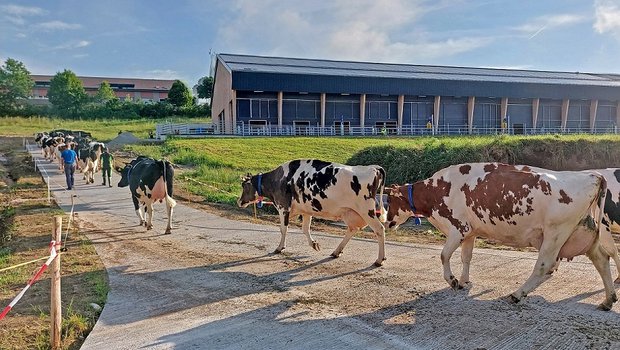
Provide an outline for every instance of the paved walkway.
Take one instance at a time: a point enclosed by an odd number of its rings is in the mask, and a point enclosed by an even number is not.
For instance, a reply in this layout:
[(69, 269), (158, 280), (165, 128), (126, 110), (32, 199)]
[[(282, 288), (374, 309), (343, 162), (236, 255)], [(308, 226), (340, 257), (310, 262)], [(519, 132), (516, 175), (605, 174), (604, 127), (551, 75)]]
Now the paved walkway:
[[(64, 176), (52, 165), (42, 162), (41, 169), (48, 173), (54, 196), (65, 211), (69, 211), (71, 194), (76, 194), (76, 210), (83, 230), (93, 242), (108, 272), (111, 290), (99, 320), (83, 345), (83, 349), (338, 349), (491, 348), (495, 349), (620, 347), (620, 319), (617, 305), (608, 313), (596, 311), (595, 306), (603, 299), (602, 284), (592, 265), (585, 258), (563, 264), (556, 274), (520, 305), (510, 305), (496, 299), (517, 289), (531, 272), (536, 255), (531, 253), (476, 249), (472, 263), (472, 288), (467, 291), (452, 291), (443, 280), (438, 246), (391, 244), (386, 247), (388, 260), (382, 268), (371, 267), (377, 255), (377, 244), (374, 240), (353, 239), (339, 259), (329, 259), (328, 255), (339, 243), (340, 237), (322, 234), (314, 234), (324, 250), (313, 252), (297, 228), (292, 230), (285, 255), (270, 255), (280, 239), (277, 227), (232, 221), (179, 204), (175, 209), (172, 235), (163, 235), (165, 223), (164, 205), (157, 205), (153, 231), (139, 226), (127, 188), (100, 186), (100, 172), (94, 184), (86, 184), (76, 173), (76, 190), (64, 191)], [(458, 251), (453, 258), (455, 273), (460, 271)], [(118, 175), (114, 174), (113, 183), (118, 183)]]

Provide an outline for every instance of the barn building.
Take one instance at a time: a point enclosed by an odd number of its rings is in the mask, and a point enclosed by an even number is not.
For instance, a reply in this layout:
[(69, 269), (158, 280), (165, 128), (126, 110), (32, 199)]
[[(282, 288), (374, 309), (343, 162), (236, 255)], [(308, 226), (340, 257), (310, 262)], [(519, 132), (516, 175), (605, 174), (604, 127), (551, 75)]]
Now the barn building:
[(405, 135), (430, 134), (481, 134), (505, 132), (519, 134), (588, 132), (603, 133), (615, 132), (620, 116), (620, 75), (610, 74), (437, 66), (357, 62), (225, 54), (218, 54), (216, 58), (212, 106), (213, 121), (220, 133), (243, 135), (370, 135), (382, 132)]

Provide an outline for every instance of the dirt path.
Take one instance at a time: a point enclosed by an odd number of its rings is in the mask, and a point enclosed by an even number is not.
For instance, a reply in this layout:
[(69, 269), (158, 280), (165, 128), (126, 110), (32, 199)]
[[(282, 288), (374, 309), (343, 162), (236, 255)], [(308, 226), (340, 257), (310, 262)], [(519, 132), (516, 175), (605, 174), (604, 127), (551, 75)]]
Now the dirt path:
[[(593, 266), (585, 259), (564, 263), (555, 275), (519, 305), (510, 305), (496, 299), (517, 289), (532, 271), (536, 255), (532, 253), (478, 249), (474, 253), (471, 275), (473, 285), (470, 290), (452, 291), (443, 280), (438, 246), (388, 243), (386, 249), (388, 259), (382, 268), (370, 267), (377, 254), (377, 242), (359, 239), (351, 240), (340, 259), (327, 258), (341, 239), (330, 235), (314, 234), (324, 250), (315, 253), (298, 230), (292, 230), (285, 255), (270, 255), (280, 239), (277, 227), (233, 221), (181, 205), (176, 206), (172, 235), (162, 235), (165, 224), (162, 204), (157, 209), (154, 231), (138, 227), (128, 189), (100, 187), (98, 174), (94, 185), (85, 185), (80, 175), (76, 180), (76, 211), (108, 270), (111, 290), (107, 303), (96, 326), (83, 345), (83, 349), (373, 349), (497, 349), (620, 348), (620, 304), (608, 313), (596, 311), (595, 306), (603, 300), (602, 283)], [(70, 201), (69, 193), (60, 189), (64, 177), (50, 165), (49, 170), (55, 196), (66, 210)], [(453, 258), (453, 270), (460, 272), (460, 258), (458, 251)]]

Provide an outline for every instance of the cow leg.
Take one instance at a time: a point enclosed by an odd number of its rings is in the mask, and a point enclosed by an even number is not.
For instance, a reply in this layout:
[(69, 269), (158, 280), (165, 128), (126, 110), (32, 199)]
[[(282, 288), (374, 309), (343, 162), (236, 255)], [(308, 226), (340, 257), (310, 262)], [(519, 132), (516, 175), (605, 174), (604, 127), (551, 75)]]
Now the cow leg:
[[(616, 283), (620, 283), (620, 259), (618, 255), (618, 250), (612, 237), (610, 228), (604, 224), (602, 226), (603, 231), (600, 237), (600, 243), (605, 252), (611, 257), (612, 257), (615, 263), (616, 267), (618, 271), (618, 276), (614, 282)], [(610, 221), (607, 217), (603, 222), (605, 222), (605, 220)]]
[(303, 232), (306, 236), (308, 240), (309, 244), (314, 250), (319, 251), (320, 251), (320, 247), (318, 242), (315, 241), (311, 235), (310, 230), (311, 225), (312, 217), (311, 215), (302, 215), (302, 230)]
[[(507, 297), (508, 301), (512, 303), (516, 303), (518, 302), (545, 281), (551, 277), (550, 271), (556, 266), (556, 258), (558, 255), (562, 245), (557, 243), (565, 241), (566, 240), (561, 240), (562, 236), (561, 235), (559, 240), (544, 240), (540, 249), (539, 252), (538, 258), (532, 273), (528, 279), (518, 290)], [(555, 236), (552, 232), (548, 237), (553, 237)], [(555, 232), (555, 234), (560, 234), (559, 232)]]
[(147, 203), (146, 207), (148, 215), (147, 223), (146, 226), (147, 230), (151, 230), (152, 228), (153, 209), (153, 207), (152, 203)]
[(356, 227), (349, 226), (344, 238), (343, 239), (336, 249), (330, 255), (334, 258), (338, 258), (341, 254), (344, 248), (352, 237), (359, 229)]
[(459, 231), (451, 230), (447, 236), (446, 242), (443, 248), (440, 256), (443, 268), (444, 278), (450, 286), (454, 289), (459, 289), (459, 281), (452, 273), (450, 264), (450, 260), (454, 252), (459, 246), (461, 244), (461, 240), (463, 236)]
[(168, 219), (167, 226), (165, 233), (166, 234), (171, 234), (171, 223), (173, 211), (173, 206), (171, 206), (167, 201), (166, 203)]
[(286, 236), (288, 228), (290, 212), (288, 211), (279, 211), (280, 220), (280, 224), (281, 240), (279, 245), (274, 252), (274, 253), (278, 254), (280, 253), (285, 249), (286, 245)]
[(606, 294), (605, 301), (598, 306), (599, 310), (609, 311), (617, 300), (617, 298), (611, 276), (611, 270), (609, 262), (609, 254), (603, 246), (595, 243), (593, 246), (586, 254), (590, 259), (599, 273), (603, 281)]
[(143, 214), (142, 207), (139, 202), (137, 198), (134, 197), (136, 196), (132, 196), (132, 198), (134, 205), (135, 211), (140, 220), (140, 226), (142, 226), (145, 222), (144, 216)]
[(459, 289), (466, 287), (469, 283), (469, 272), (470, 264), (472, 257), (473, 249), (476, 237), (476, 236), (472, 235), (468, 235), (470, 236), (465, 237), (461, 244), (461, 250), (462, 272), (461, 277), (459, 283)]
[[(378, 257), (374, 264), (376, 266), (382, 266), (384, 261), (386, 260), (385, 253), (385, 228), (381, 222), (378, 219), (374, 218), (366, 221), (370, 227), (374, 232), (377, 238), (378, 243), (379, 247)], [(374, 204), (374, 198), (373, 201)], [(373, 210), (374, 213), (374, 207)]]

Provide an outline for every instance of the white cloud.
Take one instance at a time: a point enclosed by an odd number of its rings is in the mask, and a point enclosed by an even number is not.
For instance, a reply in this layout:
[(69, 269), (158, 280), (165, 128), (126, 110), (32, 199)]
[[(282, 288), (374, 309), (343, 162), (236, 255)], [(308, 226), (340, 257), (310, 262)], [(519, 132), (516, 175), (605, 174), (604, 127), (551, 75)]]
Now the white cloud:
[(596, 1), (595, 6), (595, 21), (593, 26), (596, 32), (600, 34), (610, 33), (615, 35), (620, 36), (620, 9), (615, 2), (607, 1)]
[(92, 43), (91, 42), (86, 40), (81, 40), (79, 41), (71, 41), (52, 47), (48, 48), (48, 50), (53, 50), (51, 51), (60, 50), (70, 50), (74, 49), (81, 48), (88, 46)]
[(533, 19), (533, 20), (515, 28), (516, 30), (528, 35), (530, 39), (538, 35), (545, 30), (549, 30), (565, 26), (569, 26), (575, 24), (588, 20), (588, 18), (584, 16), (571, 14), (558, 14), (556, 15), (544, 16)]
[(17, 26), (24, 26), (26, 23), (26, 19), (23, 17), (44, 15), (48, 12), (43, 9), (38, 7), (32, 7), (10, 4), (0, 6), (0, 12), (5, 20)]
[(219, 52), (245, 53), (297, 57), (305, 57), (334, 59), (409, 63), (466, 52), (490, 44), (493, 39), (489, 37), (479, 37), (456, 34), (449, 37), (445, 36), (441, 39), (433, 39), (431, 35), (417, 27), (420, 18), (444, 6), (444, 2), (417, 0), (339, 0), (330, 2), (282, 1), (271, 0), (258, 2), (251, 0), (240, 0), (235, 3), (234, 18), (219, 28), (217, 48)]
[(42, 15), (47, 12), (41, 8), (37, 7), (22, 6), (18, 5), (10, 4), (8, 5), (4, 5), (0, 6), (0, 9), (4, 14), (18, 16), (25, 16)]
[(175, 79), (179, 79), (179, 74), (177, 71), (169, 69), (153, 69), (155, 70), (143, 71), (137, 71), (134, 73), (136, 78), (157, 79), (170, 80)]
[(37, 24), (36, 27), (40, 29), (49, 31), (54, 30), (71, 30), (78, 29), (82, 27), (80, 24), (68, 23), (62, 21), (56, 20), (53, 21), (45, 22)]

